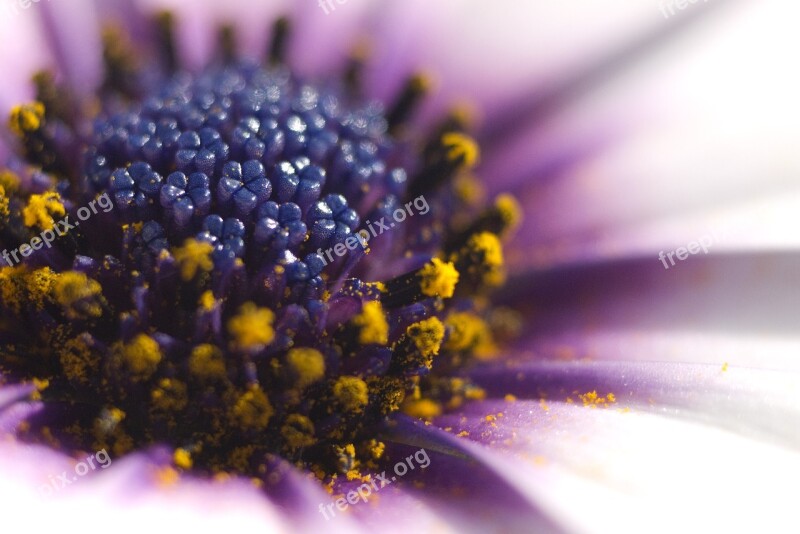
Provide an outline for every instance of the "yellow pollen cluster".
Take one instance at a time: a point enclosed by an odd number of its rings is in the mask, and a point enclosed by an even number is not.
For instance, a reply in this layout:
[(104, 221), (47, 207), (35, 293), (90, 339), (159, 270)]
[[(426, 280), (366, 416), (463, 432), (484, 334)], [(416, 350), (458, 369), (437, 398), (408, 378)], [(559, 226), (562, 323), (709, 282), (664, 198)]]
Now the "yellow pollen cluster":
[(10, 129), (18, 135), (21, 136), (37, 130), (41, 127), (44, 118), (45, 110), (45, 106), (39, 101), (28, 104), (18, 105), (12, 108), (10, 115), (9, 124)]
[(442, 406), (437, 402), (433, 400), (425, 398), (414, 400), (407, 400), (402, 407), (402, 411), (409, 416), (422, 419), (430, 419), (441, 415), (442, 411)]
[(430, 318), (416, 323), (408, 327), (407, 334), (413, 341), (417, 349), (423, 356), (428, 357), (439, 354), (445, 332), (444, 324), (436, 317)]
[(55, 225), (55, 218), (63, 218), (67, 212), (57, 192), (45, 192), (45, 193), (31, 195), (27, 206), (23, 208), (22, 212), (24, 224), (30, 228), (36, 227), (45, 230), (52, 230)]
[(75, 271), (69, 271), (59, 275), (54, 286), (54, 298), (63, 308), (67, 316), (74, 319), (92, 317), (99, 317), (102, 313), (102, 287), (97, 281), (88, 277), (83, 273)]
[(90, 348), (82, 337), (77, 337), (67, 342), (59, 351), (59, 357), (62, 368), (68, 380), (72, 382), (85, 385), (90, 382), (90, 378), (93, 374), (98, 372), (97, 368), (99, 361), (99, 356), (93, 354)]
[(151, 391), (151, 400), (154, 407), (165, 412), (174, 412), (182, 410), (187, 406), (188, 402), (187, 388), (185, 384), (178, 380), (164, 378), (159, 381), (157, 387)]
[(312, 421), (306, 416), (299, 414), (292, 414), (287, 417), (285, 424), (281, 427), (281, 433), (287, 444), (292, 449), (298, 449), (310, 446), (316, 443), (315, 435), (315, 429)]
[(187, 450), (183, 448), (179, 448), (174, 450), (173, 457), (173, 462), (175, 466), (181, 469), (187, 470), (192, 468), (193, 464), (191, 453)]
[(233, 338), (235, 345), (246, 350), (257, 349), (264, 345), (269, 344), (274, 338), (274, 332), (273, 328), (274, 314), (270, 309), (258, 307), (253, 302), (249, 302), (242, 305), (239, 310), (239, 314), (228, 321), (228, 332)]
[(438, 296), (442, 298), (452, 298), (459, 279), (459, 273), (452, 262), (444, 262), (435, 257), (431, 262), (425, 265), (421, 270), (419, 274), (421, 281), (420, 286), (423, 294), (432, 297)]
[(261, 431), (267, 427), (274, 413), (274, 409), (266, 395), (258, 386), (252, 385), (246, 392), (239, 396), (231, 411), (231, 417), (242, 429)]
[(490, 232), (481, 232), (470, 237), (462, 254), (471, 260), (471, 264), (468, 269), (470, 275), (480, 279), (482, 283), (490, 287), (497, 287), (505, 281), (504, 262), (502, 247), (498, 236)]
[(31, 306), (38, 310), (42, 310), (47, 302), (52, 302), (52, 290), (59, 275), (55, 273), (48, 267), (30, 271), (26, 266), (18, 266), (14, 267), (0, 267), (0, 295), (4, 304), (12, 308), (15, 312), (19, 312), (24, 306)]
[(615, 403), (616, 399), (614, 393), (608, 393), (605, 397), (598, 394), (597, 391), (593, 391), (579, 395), (579, 397), (585, 407), (589, 407), (593, 408), (602, 407)]
[(480, 149), (478, 143), (471, 137), (462, 133), (456, 132), (450, 132), (442, 135), (442, 143), (447, 149), (447, 157), (450, 161), (459, 162), (462, 168), (470, 168), (476, 166), (480, 158)]
[(200, 298), (198, 303), (201, 308), (206, 311), (212, 311), (217, 302), (212, 291), (208, 290), (201, 294)]
[(333, 387), (333, 393), (335, 398), (344, 409), (349, 412), (361, 412), (368, 402), (369, 397), (367, 384), (360, 378), (353, 376), (343, 376), (336, 381)]
[(203, 380), (221, 379), (225, 377), (226, 373), (226, 369), (222, 351), (214, 345), (208, 344), (202, 344), (193, 348), (189, 360), (189, 370), (192, 375)]
[(302, 389), (318, 381), (324, 377), (325, 373), (325, 364), (323, 355), (318, 350), (310, 348), (293, 348), (287, 354), (286, 361), (292, 373), (298, 387)]
[(449, 332), (448, 338), (444, 345), (445, 349), (453, 351), (462, 351), (474, 349), (478, 345), (482, 343), (491, 343), (491, 333), (487, 324), (481, 318), (470, 312), (457, 312), (449, 315), (445, 322)]
[(506, 231), (512, 231), (518, 227), (522, 219), (522, 211), (516, 199), (511, 194), (500, 194), (495, 201), (495, 206), (503, 221)]
[(180, 267), (181, 278), (185, 281), (191, 280), (197, 275), (198, 271), (207, 272), (213, 270), (213, 262), (211, 258), (213, 247), (210, 243), (200, 241), (190, 238), (185, 240), (183, 246), (174, 249), (172, 253), (176, 261)]
[(158, 343), (151, 337), (145, 334), (139, 334), (129, 343), (118, 346), (117, 350), (121, 357), (124, 364), (135, 380), (147, 380), (155, 373), (162, 359), (162, 354)]
[(9, 199), (6, 193), (5, 187), (0, 183), (0, 224), (7, 220), (9, 213)]
[(359, 335), (359, 343), (363, 345), (372, 344), (384, 344), (388, 343), (388, 339), (389, 327), (384, 314), (380, 301), (370, 301), (363, 305), (361, 313), (356, 316), (353, 320), (353, 324), (360, 328)]
[(6, 192), (6, 194), (11, 195), (17, 192), (19, 188), (20, 180), (18, 176), (12, 172), (7, 170), (2, 170), (4, 171), (0, 171), (0, 184)]

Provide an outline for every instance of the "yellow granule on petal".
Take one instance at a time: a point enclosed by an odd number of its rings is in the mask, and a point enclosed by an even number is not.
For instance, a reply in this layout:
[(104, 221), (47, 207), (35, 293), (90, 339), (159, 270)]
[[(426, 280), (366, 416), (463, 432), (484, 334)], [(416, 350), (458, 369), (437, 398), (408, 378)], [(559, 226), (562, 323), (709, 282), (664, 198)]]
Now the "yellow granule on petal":
[(162, 354), (158, 343), (151, 337), (145, 334), (139, 334), (129, 343), (116, 345), (116, 351), (121, 357), (124, 364), (135, 380), (147, 380), (155, 373), (162, 359)]
[(614, 394), (610, 393), (605, 396), (601, 396), (596, 391), (592, 391), (578, 396), (582, 402), (584, 407), (588, 407), (595, 408), (599, 406), (601, 407), (605, 407), (616, 402), (616, 398)]
[(218, 379), (224, 378), (226, 374), (226, 370), (225, 363), (222, 352), (217, 346), (209, 344), (202, 344), (193, 348), (189, 360), (189, 370), (191, 374), (203, 380)]
[(309, 348), (293, 348), (286, 354), (286, 361), (295, 378), (297, 386), (302, 389), (323, 378), (325, 374), (325, 362), (322, 353), (315, 349)]
[(421, 270), (419, 274), (421, 281), (420, 286), (423, 294), (430, 297), (452, 298), (459, 279), (459, 273), (452, 262), (444, 262), (435, 257), (431, 262), (425, 265)]
[(361, 313), (356, 316), (353, 320), (353, 324), (360, 328), (359, 335), (359, 343), (363, 345), (372, 344), (384, 344), (388, 343), (388, 339), (389, 327), (380, 301), (370, 301), (363, 305)]
[(353, 376), (343, 376), (336, 381), (333, 387), (333, 395), (346, 412), (360, 412), (367, 405), (369, 397), (367, 384), (360, 378)]
[(435, 316), (430, 318), (413, 324), (407, 328), (407, 334), (413, 341), (417, 349), (423, 356), (428, 357), (438, 354), (441, 347), (445, 332), (445, 328), (442, 322)]
[(230, 319), (228, 323), (228, 332), (233, 338), (235, 345), (243, 349), (256, 349), (271, 342), (274, 338), (274, 332), (273, 328), (274, 314), (271, 309), (258, 307), (252, 302), (247, 302), (240, 307), (238, 315)]
[(426, 399), (412, 400), (407, 400), (401, 408), (404, 413), (412, 417), (423, 419), (430, 419), (439, 416), (442, 412), (442, 408), (440, 404), (430, 399), (424, 398)]
[(180, 479), (180, 474), (172, 467), (167, 466), (162, 468), (157, 469), (153, 475), (157, 485), (164, 488), (174, 486)]
[(44, 230), (53, 230), (56, 218), (61, 219), (66, 215), (66, 210), (57, 192), (44, 192), (46, 193), (30, 195), (27, 206), (25, 206), (22, 211), (24, 225), (30, 228), (35, 227)]
[(191, 280), (196, 276), (199, 271), (206, 272), (210, 272), (214, 266), (211, 256), (214, 247), (209, 243), (190, 238), (185, 240), (183, 246), (173, 249), (172, 253), (176, 261), (180, 267), (181, 278), (185, 281)]
[(231, 417), (237, 422), (239, 426), (245, 429), (260, 431), (266, 429), (274, 413), (274, 410), (266, 394), (258, 386), (252, 385), (246, 392), (239, 396), (231, 411)]
[(173, 456), (173, 462), (176, 467), (186, 470), (191, 469), (193, 465), (192, 457), (190, 452), (183, 448), (175, 449)]

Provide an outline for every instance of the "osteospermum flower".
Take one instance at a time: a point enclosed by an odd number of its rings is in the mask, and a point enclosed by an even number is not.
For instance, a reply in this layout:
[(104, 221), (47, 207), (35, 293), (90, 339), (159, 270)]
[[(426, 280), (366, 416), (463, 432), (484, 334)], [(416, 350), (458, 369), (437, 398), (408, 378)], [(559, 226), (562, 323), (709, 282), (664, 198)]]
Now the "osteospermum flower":
[[(318, 6), (226, 6), (217, 20), (203, 6), (159, 8), (120, 2), (33, 5), (43, 22), (4, 39), (21, 48), (41, 33), (53, 54), (39, 66), (39, 49), (24, 49), (22, 63), (3, 67), (21, 86), (7, 89), (9, 118), (0, 183), (0, 371), (0, 428), (7, 436), (0, 467), (21, 489), (0, 485), (4, 505), (23, 511), (42, 506), (57, 525), (80, 516), (90, 530), (110, 524), (186, 528), (260, 528), (275, 531), (591, 531), (696, 528), (786, 526), (781, 515), (762, 516), (786, 504), (775, 486), (799, 473), (795, 375), (740, 367), (779, 361), (751, 359), (735, 337), (714, 346), (713, 323), (700, 330), (706, 315), (740, 326), (749, 314), (729, 315), (730, 309), (767, 297), (791, 303), (778, 289), (742, 293), (742, 286), (790, 270), (791, 260), (755, 263), (740, 258), (719, 268), (707, 257), (662, 267), (651, 247), (669, 248), (685, 231), (648, 193), (663, 172), (696, 173), (653, 157), (658, 138), (621, 154), (611, 149), (653, 115), (648, 105), (631, 111), (626, 88), (586, 103), (581, 92), (705, 13), (651, 12), (659, 20), (637, 41), (622, 22), (648, 21), (638, 9), (620, 9), (620, 22), (600, 33), (624, 52), (596, 58), (600, 67), (575, 68), (564, 53), (565, 84), (547, 78), (563, 71), (527, 69), (525, 30), (483, 6), (479, 23), (463, 13), (476, 3), (426, 8), (323, 2)], [(660, 209), (665, 219), (638, 233), (623, 224), (642, 215), (636, 205)], [(473, 97), (475, 110), (432, 96), (437, 83)], [(415, 70), (449, 48), (454, 54), (429, 73)], [(644, 168), (652, 183), (620, 198)], [(505, 48), (493, 42), (495, 25), (518, 40)], [(268, 39), (254, 39), (255, 20), (272, 21)], [(732, 20), (712, 27), (724, 44)], [(545, 82), (557, 89), (532, 96), (527, 89)], [(373, 21), (365, 42), (354, 21)], [(402, 46), (410, 28), (426, 38)], [(776, 315), (783, 331), (797, 325)], [(709, 311), (708, 300), (729, 310)]]

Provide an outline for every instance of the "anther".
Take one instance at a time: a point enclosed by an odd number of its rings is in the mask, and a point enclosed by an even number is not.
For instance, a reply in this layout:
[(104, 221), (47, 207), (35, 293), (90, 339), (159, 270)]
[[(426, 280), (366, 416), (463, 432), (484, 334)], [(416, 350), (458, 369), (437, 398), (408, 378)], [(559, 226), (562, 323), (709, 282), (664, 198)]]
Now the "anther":
[(174, 38), (174, 18), (172, 13), (168, 11), (163, 11), (156, 16), (155, 25), (156, 29), (158, 46), (164, 67), (168, 73), (174, 72), (177, 68), (177, 59)]
[(386, 118), (389, 130), (392, 134), (396, 134), (408, 120), (416, 110), (430, 90), (431, 82), (429, 78), (423, 74), (416, 74), (408, 79), (402, 91), (387, 113)]
[(285, 17), (278, 18), (273, 26), (273, 32), (269, 50), (269, 61), (271, 65), (276, 65), (285, 63), (286, 57), (286, 50), (288, 42), (289, 34), (291, 28), (289, 20)]
[(407, 197), (414, 198), (427, 192), (435, 191), (445, 183), (452, 179), (457, 172), (470, 169), (477, 164), (480, 156), (480, 150), (476, 141), (468, 135), (458, 132), (448, 132), (440, 137), (438, 145), (431, 155), (425, 166), (411, 183)]

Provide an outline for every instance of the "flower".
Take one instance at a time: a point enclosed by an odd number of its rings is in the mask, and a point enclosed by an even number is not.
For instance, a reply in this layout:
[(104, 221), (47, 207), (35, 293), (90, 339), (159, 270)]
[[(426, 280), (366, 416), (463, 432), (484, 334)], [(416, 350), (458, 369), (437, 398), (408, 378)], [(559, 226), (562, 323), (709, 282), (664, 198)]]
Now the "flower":
[[(55, 82), (39, 76), (40, 102), (12, 108), (18, 150), (45, 172), (14, 169), (5, 212), (11, 231), (54, 231), (60, 218), (109, 193), (114, 207), (54, 241), (54, 248), (3, 272), (4, 363), (32, 384), (4, 386), (3, 428), (71, 450), (116, 450), (114, 469), (75, 486), (73, 495), (46, 505), (66, 516), (92, 508), (102, 504), (117, 513), (139, 486), (156, 481), (167, 489), (145, 491), (140, 512), (166, 496), (171, 516), (159, 525), (190, 525), (186, 502), (237, 510), (227, 518), (211, 513), (205, 528), (258, 520), (277, 529), (351, 529), (361, 522), (386, 530), (500, 527), (509, 530), (631, 530), (669, 504), (682, 515), (658, 523), (676, 525), (693, 513), (700, 525), (780, 518), (746, 514), (744, 503), (762, 496), (726, 482), (733, 465), (744, 483), (762, 479), (761, 468), (790, 477), (797, 472), (795, 375), (723, 364), (745, 362), (732, 344), (726, 357), (691, 352), (714, 339), (707, 332), (691, 335), (705, 315), (738, 322), (753, 317), (707, 311), (690, 290), (707, 290), (713, 303), (734, 303), (718, 293), (740, 294), (747, 257), (715, 274), (712, 256), (664, 270), (655, 258), (623, 259), (667, 241), (676, 224), (654, 225), (640, 236), (621, 223), (658, 204), (646, 194), (613, 196), (654, 152), (650, 145), (617, 153), (612, 142), (636, 126), (637, 108), (609, 122), (627, 89), (590, 106), (579, 98), (544, 126), (523, 121), (557, 107), (552, 98), (529, 110), (503, 91), (526, 86), (520, 73), (500, 84), (472, 65), (485, 117), (481, 171), (494, 204), (483, 211), (470, 202), (481, 194), (473, 180), (448, 182), (478, 155), (457, 114), (421, 155), (400, 141), (419, 131), (407, 120), (428, 85), (425, 77), (411, 77), (398, 99), (406, 62), (443, 53), (433, 40), (419, 40), (423, 56), (403, 55), (374, 85), (355, 60), (351, 76), (395, 107), (324, 107), (341, 96), (319, 82), (319, 67), (344, 51), (330, 28), (347, 28), (356, 17), (302, 11), (298, 65), (312, 65), (310, 86), (295, 81), (302, 72), (265, 69), (251, 63), (172, 78), (134, 64), (156, 31), (123, 1), (102, 8), (123, 14), (137, 45), (126, 45), (117, 33), (105, 33), (105, 78), (85, 53), (95, 36), (76, 23), (90, 12), (39, 5), (77, 102), (101, 82), (104, 104), (91, 135), (74, 126), (80, 107), (59, 106)], [(421, 469), (417, 448), (430, 454), (424, 473), (387, 488), (346, 516), (316, 513), (332, 500), (300, 470), (311, 470), (347, 495), (365, 481), (355, 479), (405, 460)], [(409, 190), (426, 199), (412, 216), (366, 252), (357, 232), (365, 211), (357, 205), (378, 182), (385, 192), (374, 218), (394, 214), (391, 198)], [(31, 456), (18, 467), (36, 481), (59, 477), (66, 457), (11, 440), (7, 457)], [(160, 18), (161, 59), (168, 72), (177, 62), (168, 18)], [(503, 189), (521, 199), (526, 218), (504, 253), (499, 238), (518, 223)], [(231, 117), (263, 102), (262, 90), (280, 112), (232, 123)], [(457, 14), (438, 6), (427, 23), (441, 34)], [(434, 244), (444, 255), (391, 256), (395, 240), (403, 252)], [(596, 140), (580, 135), (586, 120), (615, 127)], [(269, 496), (266, 500), (240, 478), (221, 483), (227, 473), (252, 476)], [(228, 30), (217, 49), (221, 64), (234, 55)], [(652, 363), (675, 351), (678, 342), (683, 350), (672, 358), (714, 364)], [(338, 330), (311, 335), (323, 312)], [(763, 262), (768, 275), (780, 275), (792, 261)], [(503, 282), (507, 265), (511, 281), (488, 304), (484, 293)], [(179, 470), (218, 475), (216, 484), (177, 474)], [(274, 39), (270, 59), (279, 64), (289, 50)], [(79, 136), (90, 136), (85, 160), (75, 161)], [(447, 84), (469, 78), (442, 67), (438, 73)], [(644, 329), (656, 321), (675, 328), (660, 337)], [(770, 506), (788, 505), (766, 480)], [(336, 140), (313, 114), (320, 109), (323, 121), (338, 123)], [(191, 21), (204, 9), (190, 8), (171, 19)], [(778, 291), (766, 291), (778, 309), (789, 300)], [(208, 37), (192, 40), (189, 54), (211, 43)], [(56, 350), (63, 375), (47, 371)], [(795, 324), (783, 318), (772, 331), (788, 331)], [(419, 221), (440, 219), (448, 234)], [(695, 504), (709, 490), (725, 497)], [(100, 487), (119, 496), (98, 502)], [(665, 179), (647, 184), (663, 196)], [(726, 37), (730, 21), (713, 29)], [(522, 317), (496, 303), (523, 309)], [(49, 178), (64, 178), (53, 192)], [(124, 511), (114, 521), (136, 519)], [(25, 502), (25, 493), (3, 502)], [(466, 368), (463, 359), (486, 363)]]

